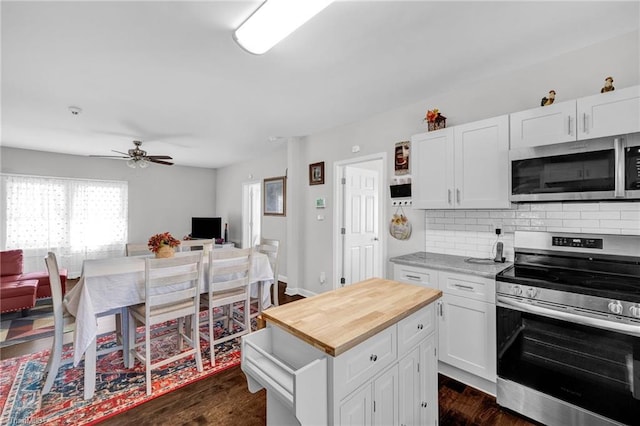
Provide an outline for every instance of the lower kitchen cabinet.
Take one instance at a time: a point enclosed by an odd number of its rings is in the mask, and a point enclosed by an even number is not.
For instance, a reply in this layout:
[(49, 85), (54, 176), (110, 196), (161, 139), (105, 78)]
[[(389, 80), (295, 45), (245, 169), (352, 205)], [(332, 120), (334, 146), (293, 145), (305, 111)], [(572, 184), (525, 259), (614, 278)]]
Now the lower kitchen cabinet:
[(466, 298), (445, 293), (438, 303), (439, 345), (439, 360), (473, 374), (494, 382), (496, 381), (496, 341), (495, 337), (496, 311), (495, 304)]
[[(439, 372), (491, 394), (495, 394), (496, 374), (496, 327), (495, 280), (478, 276), (425, 268), (394, 264), (394, 279), (427, 287), (438, 288), (443, 292), (442, 298), (436, 302)], [(403, 377), (402, 364), (399, 371)]]

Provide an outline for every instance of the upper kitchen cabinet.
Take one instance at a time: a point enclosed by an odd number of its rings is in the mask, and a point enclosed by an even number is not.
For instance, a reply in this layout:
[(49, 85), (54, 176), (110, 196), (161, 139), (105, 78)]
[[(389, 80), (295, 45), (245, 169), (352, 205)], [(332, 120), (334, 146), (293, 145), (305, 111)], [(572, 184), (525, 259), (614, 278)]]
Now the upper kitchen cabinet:
[(634, 86), (629, 88), (620, 89), (609, 92), (519, 112), (510, 115), (510, 143), (512, 149), (545, 145), (631, 133), (640, 132), (640, 86)]
[(417, 208), (431, 209), (510, 208), (509, 195), (509, 165), (508, 161), (509, 139), (509, 117), (502, 116), (417, 135), (412, 137), (412, 150), (414, 158), (413, 206)]

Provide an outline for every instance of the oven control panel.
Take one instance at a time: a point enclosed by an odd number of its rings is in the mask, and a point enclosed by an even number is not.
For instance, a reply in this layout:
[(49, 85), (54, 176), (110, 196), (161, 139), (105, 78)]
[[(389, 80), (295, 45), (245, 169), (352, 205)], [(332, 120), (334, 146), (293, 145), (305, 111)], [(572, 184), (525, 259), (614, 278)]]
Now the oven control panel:
[(552, 236), (552, 246), (573, 247), (593, 249), (603, 249), (603, 239), (597, 238), (568, 237)]

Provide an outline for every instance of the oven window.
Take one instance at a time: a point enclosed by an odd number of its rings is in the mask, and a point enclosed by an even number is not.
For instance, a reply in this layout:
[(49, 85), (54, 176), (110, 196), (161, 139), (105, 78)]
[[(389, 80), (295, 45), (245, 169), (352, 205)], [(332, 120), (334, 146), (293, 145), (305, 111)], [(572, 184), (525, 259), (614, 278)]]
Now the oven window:
[(615, 190), (615, 155), (614, 150), (607, 150), (590, 152), (512, 161), (512, 191), (513, 195), (528, 194), (560, 193), (573, 192), (610, 191)]
[(634, 423), (640, 410), (640, 339), (633, 337), (536, 315), (498, 307), (497, 327), (498, 351), (498, 376), (512, 381), (626, 424)]
[(626, 173), (625, 180), (625, 190), (640, 190), (640, 147), (636, 146), (637, 147), (629, 147), (625, 149), (625, 169)]

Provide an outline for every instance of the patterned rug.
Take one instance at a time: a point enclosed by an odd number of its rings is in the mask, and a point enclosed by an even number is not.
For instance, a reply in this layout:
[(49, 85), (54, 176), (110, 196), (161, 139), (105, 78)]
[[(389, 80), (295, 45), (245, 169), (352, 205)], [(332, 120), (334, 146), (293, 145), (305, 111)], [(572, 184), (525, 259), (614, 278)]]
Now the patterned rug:
[[(38, 301), (35, 307), (31, 309), (28, 317), (22, 317), (21, 312), (13, 312), (2, 314), (0, 324), (0, 348), (1, 348), (29, 341), (53, 336), (54, 327), (53, 324), (53, 308), (51, 303), (51, 299), (44, 299)], [(65, 332), (73, 331), (75, 324), (70, 324), (65, 328)]]
[[(95, 397), (87, 402), (83, 398), (83, 361), (76, 369), (71, 362), (62, 366), (50, 393), (42, 397), (41, 390), (44, 383), (43, 373), (50, 350), (0, 361), (0, 425), (24, 425), (28, 424), (67, 425), (93, 424), (184, 386), (240, 364), (239, 338), (215, 346), (216, 364), (213, 368), (209, 361), (210, 348), (206, 341), (202, 340), (203, 372), (198, 372), (193, 358), (172, 363), (152, 372), (153, 394), (146, 396), (144, 366), (137, 362), (132, 370), (124, 368), (122, 352), (116, 351), (99, 358), (96, 365), (97, 376)], [(160, 355), (174, 353), (176, 349), (175, 334), (171, 333), (152, 342), (152, 352)], [(99, 350), (116, 345), (114, 333), (98, 338)], [(65, 345), (63, 360), (74, 357), (70, 345)], [(223, 332), (219, 322), (216, 328), (216, 334)], [(204, 325), (201, 330), (206, 331), (208, 326)]]

